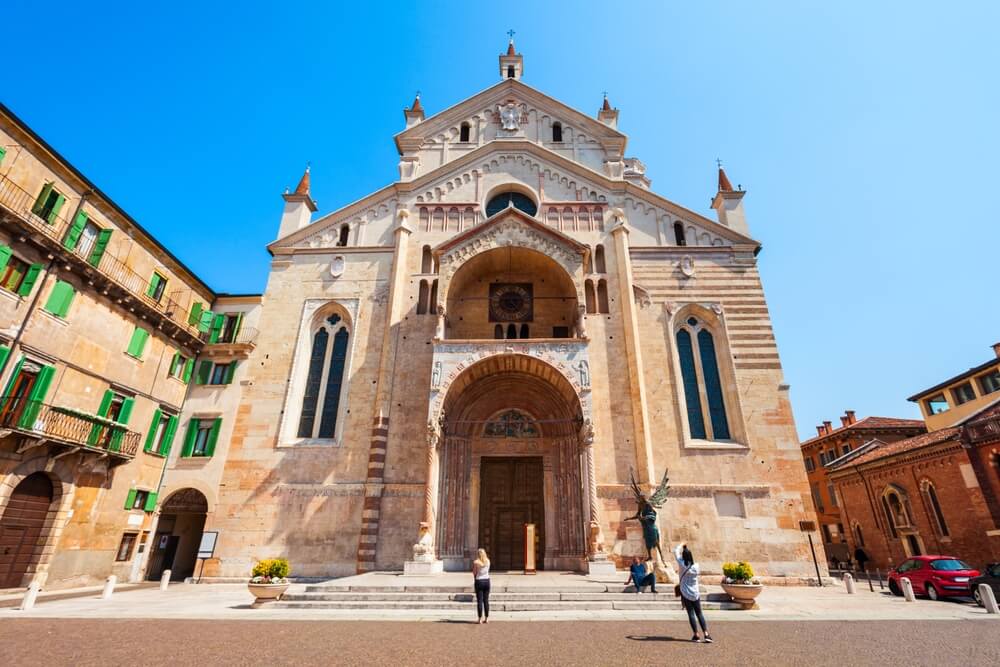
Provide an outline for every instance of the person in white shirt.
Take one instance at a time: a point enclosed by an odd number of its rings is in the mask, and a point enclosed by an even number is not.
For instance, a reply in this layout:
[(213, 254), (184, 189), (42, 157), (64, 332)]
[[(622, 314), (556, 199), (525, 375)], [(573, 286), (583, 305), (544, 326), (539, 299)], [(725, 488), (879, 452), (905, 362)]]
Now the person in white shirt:
[(472, 571), (474, 578), (474, 586), (477, 602), (477, 611), (479, 624), (488, 623), (489, 611), (490, 579), (490, 561), (485, 550), (480, 548), (477, 553), (477, 558), (473, 563)]
[(686, 611), (693, 633), (692, 642), (699, 642), (698, 625), (699, 623), (704, 637), (704, 642), (709, 643), (713, 641), (707, 630), (707, 625), (701, 608), (699, 582), (700, 567), (694, 560), (693, 556), (686, 544), (678, 544), (673, 551), (679, 567), (679, 586), (683, 605)]

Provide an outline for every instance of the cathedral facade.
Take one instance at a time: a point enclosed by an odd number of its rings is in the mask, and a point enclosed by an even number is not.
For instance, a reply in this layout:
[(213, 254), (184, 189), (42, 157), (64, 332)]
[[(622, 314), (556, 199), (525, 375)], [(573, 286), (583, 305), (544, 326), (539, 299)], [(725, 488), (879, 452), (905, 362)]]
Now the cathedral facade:
[(499, 83), (436, 115), (426, 118), (419, 98), (405, 112), (406, 128), (394, 138), (399, 154), (399, 180), (364, 198), (315, 220), (308, 175), (287, 195), (267, 286), (255, 317), (261, 328), (241, 382), (229, 385), (232, 435), (217, 442), (212, 468), (171, 463), (160, 498), (194, 487), (204, 499), (205, 530), (217, 533), (217, 545), (203, 572), (208, 577), (245, 577), (257, 559), (286, 555), (298, 577), (328, 577), (373, 570), (435, 571), (467, 568), (478, 547), (487, 548), (497, 569), (523, 569), (528, 551), (524, 526), (533, 523), (537, 568), (588, 571), (646, 552), (630, 480), (649, 493), (668, 473), (670, 490), (658, 516), (664, 547), (686, 541), (709, 572), (729, 560), (748, 560), (766, 577), (808, 577), (814, 566), (800, 521), (814, 517), (783, 375), (757, 267), (759, 244), (749, 235), (742, 199), (721, 170), (712, 220), (652, 192), (642, 162), (625, 154), (627, 139), (607, 98), (594, 119), (522, 83), (523, 60), (512, 44), (499, 59)]

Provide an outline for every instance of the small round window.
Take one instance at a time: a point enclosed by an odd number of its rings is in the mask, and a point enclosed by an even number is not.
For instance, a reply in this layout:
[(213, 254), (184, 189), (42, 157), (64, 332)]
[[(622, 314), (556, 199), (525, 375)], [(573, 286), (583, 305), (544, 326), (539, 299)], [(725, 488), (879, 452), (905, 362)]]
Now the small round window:
[(486, 216), (490, 217), (512, 205), (519, 210), (530, 216), (534, 217), (537, 211), (537, 207), (532, 199), (525, 195), (519, 192), (507, 192), (494, 196), (488, 203), (486, 209)]

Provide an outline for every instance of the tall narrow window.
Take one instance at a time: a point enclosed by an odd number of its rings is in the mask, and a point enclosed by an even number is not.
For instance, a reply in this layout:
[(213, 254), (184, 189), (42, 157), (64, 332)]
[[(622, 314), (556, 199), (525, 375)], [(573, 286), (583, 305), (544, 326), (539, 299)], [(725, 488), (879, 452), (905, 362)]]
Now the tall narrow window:
[(509, 323), (507, 329), (507, 339), (517, 339), (517, 329), (515, 324)]
[(695, 439), (732, 440), (728, 418), (721, 372), (714, 337), (702, 321), (695, 317), (688, 317), (681, 325), (676, 334), (678, 356), (681, 369), (691, 437)]
[(336, 246), (348, 246), (349, 235), (350, 229), (348, 224), (344, 223), (340, 228), (339, 232), (339, 236)]
[(552, 142), (562, 142), (563, 140), (562, 126), (560, 122), (554, 122), (552, 125)]
[(931, 510), (935, 519), (936, 525), (939, 535), (946, 537), (950, 535), (934, 486), (928, 482), (924, 492)]
[(460, 127), (460, 135), (459, 142), (470, 142), (470, 126), (468, 122), (463, 122)]
[(416, 314), (426, 314), (428, 309), (429, 295), (429, 285), (427, 280), (420, 280), (419, 287), (418, 300), (416, 310)]
[(507, 67), (507, 78), (515, 78), (515, 68), (512, 64)]
[(855, 533), (855, 537), (856, 545), (860, 547), (864, 547), (865, 545), (864, 537), (861, 526), (860, 524), (856, 524), (854, 529)]
[(887, 496), (882, 496), (882, 503), (888, 527), (893, 538), (898, 537), (895, 518), (890, 507), (889, 501)]
[(494, 330), (494, 339), (502, 340), (504, 337), (502, 324), (496, 324)]
[(425, 245), (422, 250), (421, 269), (421, 273), (428, 274), (433, 272), (433, 257), (430, 245)]
[(529, 338), (529, 325), (526, 323), (522, 323), (520, 327), (519, 338), (524, 339)]
[(438, 284), (438, 280), (433, 280), (431, 284), (428, 307), (428, 313), (437, 315), (437, 306)]
[(679, 222), (675, 222), (673, 226), (675, 240), (676, 246), (687, 246), (683, 225)]
[(596, 307), (596, 294), (593, 281), (588, 278), (585, 282), (585, 309), (587, 314), (593, 314), (597, 312)]
[(705, 439), (707, 435), (700, 401), (698, 380), (695, 366), (691, 334), (685, 329), (680, 329), (676, 335), (676, 339), (686, 403), (688, 422), (691, 437), (695, 439)]
[(336, 432), (349, 344), (349, 331), (346, 324), (339, 315), (333, 314), (325, 319), (314, 331), (297, 437), (330, 439), (336, 437)]
[(713, 337), (706, 329), (702, 329), (698, 334), (697, 338), (709, 407), (709, 412), (715, 440), (729, 440), (730, 436), (726, 414), (721, 383), (718, 369)]
[(596, 273), (606, 273), (605, 252), (602, 244), (598, 244), (595, 248), (594, 259), (594, 269)]
[(609, 303), (607, 287), (607, 283), (605, 279), (600, 279), (597, 284), (597, 294), (598, 312), (604, 314), (609, 314)]

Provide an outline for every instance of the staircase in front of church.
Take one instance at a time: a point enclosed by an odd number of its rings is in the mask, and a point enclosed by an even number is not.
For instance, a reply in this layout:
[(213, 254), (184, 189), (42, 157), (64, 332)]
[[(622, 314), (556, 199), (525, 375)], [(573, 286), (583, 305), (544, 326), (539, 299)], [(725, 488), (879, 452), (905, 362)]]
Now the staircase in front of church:
[[(382, 586), (355, 585), (333, 582), (293, 587), (279, 602), (271, 603), (268, 608), (355, 610), (423, 610), (469, 612), (475, 611), (475, 594), (470, 586), (454, 586), (429, 584)], [(673, 596), (673, 585), (664, 584), (658, 594), (644, 593), (638, 596), (633, 589), (616, 584), (589, 586), (584, 590), (577, 586), (507, 586), (494, 584), (490, 596), (491, 611), (519, 612), (616, 610), (623, 611), (655, 610), (678, 611), (682, 609), (680, 599)], [(713, 593), (703, 596), (703, 609), (740, 609), (723, 594)]]

